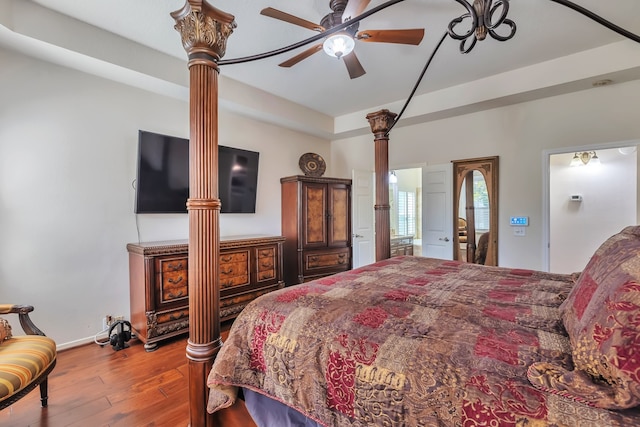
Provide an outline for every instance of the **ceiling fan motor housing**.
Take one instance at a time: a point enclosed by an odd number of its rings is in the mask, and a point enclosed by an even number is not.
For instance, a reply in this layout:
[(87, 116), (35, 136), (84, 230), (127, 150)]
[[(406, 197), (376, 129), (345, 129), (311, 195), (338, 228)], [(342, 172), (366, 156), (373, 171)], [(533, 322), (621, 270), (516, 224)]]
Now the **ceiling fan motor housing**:
[[(342, 18), (343, 13), (346, 6), (349, 0), (330, 0), (330, 7), (333, 12), (328, 14), (321, 19), (320, 25), (326, 29), (330, 29), (334, 27), (343, 23)], [(353, 37), (354, 37), (358, 30), (359, 26), (359, 21), (350, 26), (344, 30)]]

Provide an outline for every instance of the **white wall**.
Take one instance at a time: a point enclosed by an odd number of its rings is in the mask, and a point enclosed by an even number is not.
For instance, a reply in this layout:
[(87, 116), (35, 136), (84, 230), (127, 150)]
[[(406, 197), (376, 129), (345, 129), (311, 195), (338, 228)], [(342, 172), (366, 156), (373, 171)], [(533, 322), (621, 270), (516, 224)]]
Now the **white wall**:
[[(542, 191), (543, 151), (550, 148), (590, 145), (637, 139), (640, 135), (640, 122), (637, 107), (640, 103), (640, 81), (632, 81), (548, 98), (405, 127), (396, 126), (390, 134), (389, 164), (392, 169), (398, 165), (411, 164), (422, 161), (430, 165), (445, 164), (453, 160), (498, 155), (499, 159), (499, 265), (543, 269), (543, 208)], [(374, 169), (373, 134), (333, 141), (332, 154), (337, 173), (344, 175), (352, 169)], [(530, 216), (530, 224), (524, 237), (515, 237), (509, 227), (509, 216)], [(339, 159), (351, 159), (347, 163)]]
[[(550, 156), (549, 206), (550, 214), (550, 272), (569, 273), (582, 270), (592, 255), (602, 242), (628, 225), (634, 224), (636, 219), (637, 168), (637, 156), (635, 152), (630, 155), (623, 155), (616, 149), (596, 150), (601, 162), (600, 166), (590, 163), (585, 166), (573, 167), (569, 166), (574, 153), (559, 154)], [(582, 201), (578, 202), (570, 200), (570, 195), (581, 195)]]
[[(101, 329), (101, 319), (107, 314), (129, 316), (129, 286), (126, 244), (139, 240), (133, 211), (134, 191), (131, 184), (136, 175), (137, 129), (188, 137), (189, 113), (188, 103), (158, 95), (0, 49), (0, 214), (0, 303), (35, 305), (34, 321), (62, 347), (85, 341)], [(221, 235), (280, 234), (280, 177), (299, 174), (298, 159), (305, 152), (317, 152), (326, 159), (330, 159), (330, 142), (325, 140), (221, 111), (219, 121), (219, 144), (260, 151), (259, 182), (256, 214), (220, 215)], [(187, 215), (138, 215), (140, 240), (186, 239), (188, 231)], [(332, 173), (331, 162), (327, 162), (327, 175)]]

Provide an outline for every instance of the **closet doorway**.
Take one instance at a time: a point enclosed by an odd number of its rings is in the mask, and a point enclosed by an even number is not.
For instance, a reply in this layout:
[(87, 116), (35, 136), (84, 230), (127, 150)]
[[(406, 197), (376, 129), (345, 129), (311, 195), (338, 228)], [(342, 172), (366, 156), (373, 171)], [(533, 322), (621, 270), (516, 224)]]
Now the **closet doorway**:
[(567, 152), (550, 153), (548, 157), (548, 238), (547, 255), (548, 271), (556, 273), (569, 273), (581, 271), (602, 242), (625, 227), (637, 223), (638, 187), (638, 156), (636, 142), (614, 147), (594, 147)]

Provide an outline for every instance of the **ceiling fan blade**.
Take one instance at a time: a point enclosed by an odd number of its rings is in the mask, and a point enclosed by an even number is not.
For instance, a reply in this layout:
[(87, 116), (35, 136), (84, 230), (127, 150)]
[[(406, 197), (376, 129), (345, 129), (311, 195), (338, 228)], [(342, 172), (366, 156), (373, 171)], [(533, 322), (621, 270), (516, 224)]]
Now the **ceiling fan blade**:
[(395, 43), (404, 44), (419, 45), (424, 37), (424, 29), (403, 29), (399, 30), (366, 30), (358, 32), (356, 36), (356, 39), (366, 42), (372, 42)]
[(320, 32), (325, 31), (325, 28), (320, 25), (281, 11), (270, 7), (264, 9), (260, 12), (262, 15), (277, 19), (296, 25), (306, 28), (311, 30)]
[(322, 43), (315, 45), (284, 62), (278, 65), (284, 67), (290, 67), (305, 59), (314, 54), (322, 50)]
[(342, 15), (342, 22), (344, 23), (346, 20), (355, 18), (363, 12), (369, 4), (371, 0), (349, 0)]
[(349, 73), (351, 79), (358, 78), (366, 73), (364, 69), (358, 59), (354, 50), (351, 53), (343, 57), (342, 58), (346, 66)]

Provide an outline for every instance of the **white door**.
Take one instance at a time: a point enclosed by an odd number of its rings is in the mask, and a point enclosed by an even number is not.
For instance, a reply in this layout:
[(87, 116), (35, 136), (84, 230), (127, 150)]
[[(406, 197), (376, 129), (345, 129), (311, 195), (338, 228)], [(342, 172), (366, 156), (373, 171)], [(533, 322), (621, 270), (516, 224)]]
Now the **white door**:
[(354, 170), (352, 173), (352, 252), (353, 268), (373, 263), (375, 260), (375, 230), (374, 193), (374, 175), (373, 171)]
[(453, 259), (453, 217), (452, 176), (452, 163), (447, 164), (428, 166), (423, 169), (423, 243), (422, 248), (423, 256), (442, 259)]

